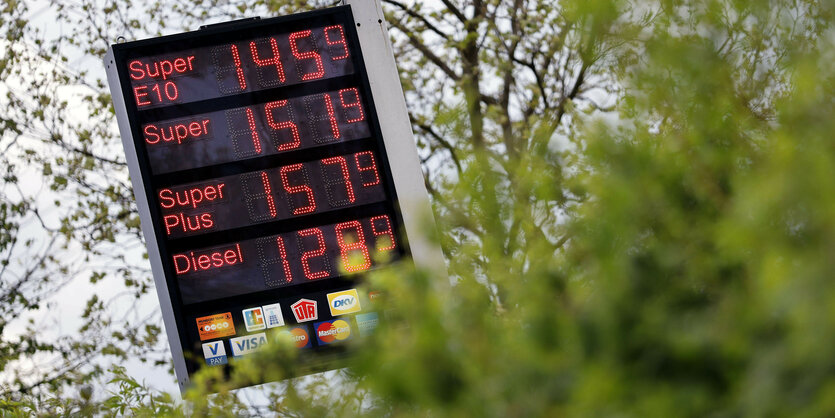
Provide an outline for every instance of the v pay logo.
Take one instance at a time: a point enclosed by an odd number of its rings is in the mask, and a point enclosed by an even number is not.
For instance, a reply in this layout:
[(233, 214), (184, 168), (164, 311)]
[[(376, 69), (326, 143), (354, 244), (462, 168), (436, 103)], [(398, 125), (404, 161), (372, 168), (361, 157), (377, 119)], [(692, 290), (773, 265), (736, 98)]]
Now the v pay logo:
[(224, 344), (222, 340), (202, 344), (205, 361), (209, 366), (213, 366), (227, 364), (227, 357)]
[(344, 291), (327, 294), (327, 297), (330, 310), (332, 316), (337, 316), (357, 312), (361, 310), (357, 289), (351, 289)]

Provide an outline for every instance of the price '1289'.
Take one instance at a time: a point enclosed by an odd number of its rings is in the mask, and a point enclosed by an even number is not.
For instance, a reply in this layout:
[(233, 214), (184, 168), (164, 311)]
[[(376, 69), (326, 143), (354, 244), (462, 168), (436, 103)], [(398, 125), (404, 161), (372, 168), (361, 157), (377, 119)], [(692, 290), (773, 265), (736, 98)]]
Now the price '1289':
[(260, 270), (265, 288), (282, 286), (367, 271), (377, 263), (387, 262), (396, 257), (398, 244), (390, 216), (384, 214), (375, 216), (304, 229), (286, 233), (226, 244), (222, 246), (195, 250), (174, 254), (172, 260), (176, 274), (183, 279), (215, 276), (220, 274), (233, 277), (237, 274), (247, 276), (254, 270)]

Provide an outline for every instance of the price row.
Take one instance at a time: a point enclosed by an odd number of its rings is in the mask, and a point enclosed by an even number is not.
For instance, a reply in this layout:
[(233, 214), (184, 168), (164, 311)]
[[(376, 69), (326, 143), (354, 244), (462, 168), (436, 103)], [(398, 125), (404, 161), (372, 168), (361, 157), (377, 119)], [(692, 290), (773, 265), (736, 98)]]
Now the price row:
[(223, 289), (224, 297), (368, 271), (375, 266), (391, 262), (399, 257), (399, 244), (396, 235), (397, 227), (390, 216), (386, 214), (331, 224), (270, 236), (230, 243), (225, 245), (182, 252), (173, 255), (171, 261), (186, 303), (216, 299), (215, 289)]
[(266, 222), (382, 201), (386, 197), (373, 151), (363, 151), (358, 153), (336, 156), (314, 161), (287, 165), (276, 168), (217, 178), (207, 181), (159, 189), (157, 195), (166, 235), (170, 238), (175, 238), (241, 227)]
[(127, 62), (127, 70), (136, 106), (141, 109), (185, 103), (233, 94), (260, 90), (345, 75), (353, 73), (349, 43), (343, 25), (331, 25), (218, 45), (182, 51), (176, 54), (165, 54), (135, 59)]
[(186, 118), (149, 123), (142, 126), (142, 135), (153, 171), (158, 174), (178, 170), (194, 168), (278, 153), (348, 141), (371, 136), (362, 99), (357, 88), (351, 87), (338, 90), (197, 115)]

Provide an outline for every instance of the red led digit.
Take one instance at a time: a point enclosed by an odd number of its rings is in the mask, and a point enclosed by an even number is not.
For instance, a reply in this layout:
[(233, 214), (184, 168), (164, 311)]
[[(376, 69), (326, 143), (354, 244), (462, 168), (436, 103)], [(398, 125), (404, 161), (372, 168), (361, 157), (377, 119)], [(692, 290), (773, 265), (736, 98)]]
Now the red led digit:
[(274, 218), (277, 216), (277, 213), (273, 195), (272, 194), (269, 178), (266, 172), (262, 170), (261, 177), (264, 188), (265, 194), (267, 201), (271, 217)]
[(332, 101), (328, 93), (324, 93), (323, 96), (328, 114), (333, 135), (334, 139), (340, 139), (340, 134), (333, 106)]
[(279, 81), (283, 83), (285, 80), (285, 76), (282, 64), (281, 64), (279, 51), (277, 42), (274, 38), (270, 38), (270, 46), (272, 51), (273, 57), (268, 59), (260, 59), (255, 41), (250, 42), (250, 48), (253, 59), (256, 65), (260, 67), (264, 66), (275, 65), (278, 75)]
[[(311, 37), (312, 42), (312, 30), (305, 30), (302, 31), (291, 33), (289, 37), (289, 41), (293, 55), (297, 60), (314, 59), (317, 69), (315, 72), (304, 74), (301, 79), (305, 81), (322, 78), (325, 72), (321, 57), (319, 53), (315, 51), (300, 52), (297, 45), (297, 40), (302, 38)], [(314, 50), (315, 48), (315, 42), (314, 44)]]
[(265, 104), (265, 111), (268, 124), (273, 130), (290, 129), (293, 137), (293, 142), (285, 143), (277, 146), (278, 151), (282, 151), (296, 148), (300, 146), (300, 135), (297, 126), (294, 122), (288, 121), (276, 122), (272, 111), (275, 109), (286, 106), (289, 102), (286, 100), (280, 100)]
[[(342, 108), (346, 110), (346, 115), (347, 123), (353, 123), (361, 121), (365, 119), (365, 118), (357, 88), (347, 88), (339, 91), (339, 95)], [(355, 118), (347, 118), (347, 107), (355, 107), (358, 112), (359, 116)], [(346, 92), (353, 93), (353, 102), (346, 102), (345, 97)]]
[(260, 222), (276, 218), (277, 216), (277, 209), (269, 177), (265, 171), (260, 172), (246, 173), (240, 176), (244, 202), (251, 221), (256, 222)]
[(253, 110), (250, 108), (246, 108), (245, 111), (246, 112), (248, 125), (250, 130), (254, 148), (255, 152), (258, 154), (262, 153), (261, 142), (257, 130)]
[[(344, 55), (337, 57), (332, 57), (332, 61), (341, 60), (349, 57), (349, 52), (347, 44), (345, 38), (343, 27), (340, 25), (334, 25), (325, 28), (324, 30), (326, 41), (329, 46), (341, 44), (344, 50)], [(338, 39), (332, 41), (330, 33), (335, 30), (338, 32)]]
[[(366, 151), (355, 154), (355, 159), (358, 171), (360, 171), (362, 177), (362, 172), (370, 171), (374, 177), (372, 181), (367, 181), (363, 178), (362, 186), (367, 187), (380, 184), (380, 181), (376, 165), (372, 151)], [(361, 162), (362, 158), (365, 162)]]
[[(355, 197), (352, 185), (350, 180), (348, 166), (347, 162), (343, 156), (338, 156), (321, 160), (323, 165), (338, 164), (340, 165), (341, 172), (343, 181), (345, 186), (349, 202), (352, 203), (355, 201)], [(329, 179), (326, 178), (326, 182), (330, 185)]]
[[(360, 222), (355, 220), (335, 225), (335, 228), (338, 244), (340, 248), (342, 262), (345, 270), (349, 272), (354, 272), (367, 270), (371, 266), (371, 262), (363, 234)], [(353, 242), (346, 242), (343, 230), (352, 229), (356, 231), (356, 237), (357, 241)], [(359, 251), (362, 256), (362, 262), (357, 265), (351, 265), (351, 252)]]
[(276, 244), (280, 255), (281, 261), (285, 275), (286, 279), (286, 283), (292, 282), (292, 274), (290, 269), (290, 265), (287, 259), (286, 248), (283, 240), (279, 235), (276, 239)]
[[(304, 214), (313, 212), (316, 208), (316, 205), (312, 189), (307, 184), (293, 186), (289, 184), (288, 173), (296, 171), (301, 171), (307, 181), (308, 177), (302, 163), (282, 167), (280, 170), (282, 185), (289, 195), (290, 194), (305, 193), (309, 204), (306, 206), (293, 208), (293, 214), (296, 215)], [(288, 198), (290, 199), (291, 207), (295, 206), (288, 194)]]
[(151, 89), (152, 91), (156, 93), (158, 102), (162, 102), (162, 95), (159, 86), (159, 84), (155, 84)]
[(308, 260), (314, 257), (323, 256), (325, 253), (325, 240), (322, 231), (318, 228), (312, 228), (300, 231), (299, 230), (298, 235), (303, 237), (306, 236), (316, 235), (318, 243), (318, 248), (314, 250), (306, 251), (302, 254), (301, 261), (305, 276), (311, 280), (326, 277), (330, 274), (326, 270), (315, 272), (311, 271)]
[[(395, 239), (392, 230), (390, 221), (388, 215), (379, 215), (381, 216), (372, 217), (370, 220), (372, 231), (375, 237), (375, 245), (378, 251), (386, 251), (391, 250), (395, 248)], [(382, 247), (376, 239), (383, 235), (387, 235), (389, 237), (390, 243), (388, 246)], [(378, 230), (377, 225), (377, 221), (382, 221), (385, 225), (384, 229)]]
[(238, 49), (236, 45), (231, 45), (230, 47), (233, 58), (234, 64), (235, 64), (236, 72), (238, 80), (241, 90), (245, 90), (247, 85), (245, 79), (241, 61), (239, 54)]

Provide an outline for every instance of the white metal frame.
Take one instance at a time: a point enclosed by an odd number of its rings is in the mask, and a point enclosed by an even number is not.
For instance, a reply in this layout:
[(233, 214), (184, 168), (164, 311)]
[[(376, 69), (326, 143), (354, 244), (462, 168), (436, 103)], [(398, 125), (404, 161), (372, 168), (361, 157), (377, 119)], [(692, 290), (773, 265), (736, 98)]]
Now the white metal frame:
[(181, 393), (185, 392), (189, 379), (172, 304), (166, 281), (157, 239), (154, 229), (144, 183), (140, 169), (132, 132), (130, 125), (117, 69), (112, 48), (109, 48), (104, 60), (116, 116), (120, 131), (134, 193), (136, 200), (140, 217), (142, 233), (145, 238), (152, 272), (157, 293), (160, 303), (163, 320), (174, 364), (175, 373)]
[(344, 4), (351, 6), (372, 93), (389, 161), (397, 161), (390, 166), (412, 257), (417, 267), (429, 270), (435, 274), (446, 275), (445, 259), (439, 246), (428, 239), (427, 232), (435, 227), (433, 213), (426, 188), (402, 88), (383, 12), (379, 0), (344, 0)]

